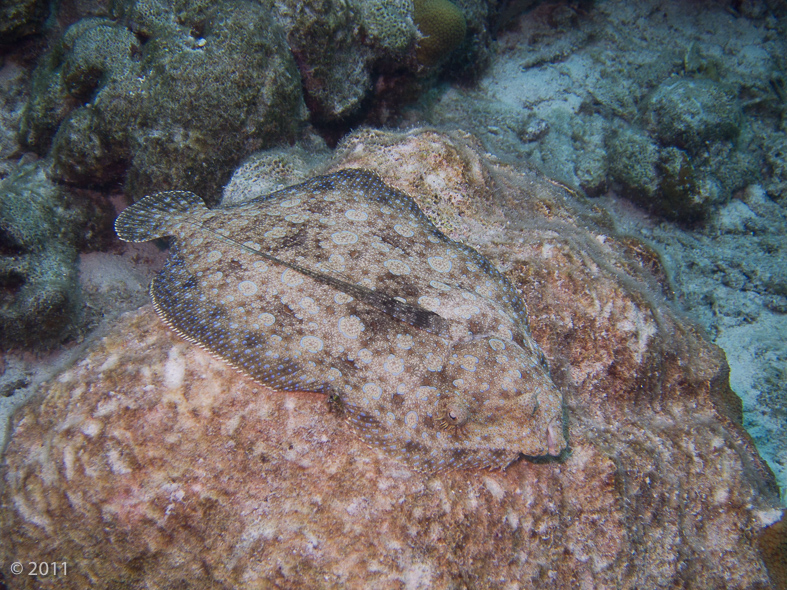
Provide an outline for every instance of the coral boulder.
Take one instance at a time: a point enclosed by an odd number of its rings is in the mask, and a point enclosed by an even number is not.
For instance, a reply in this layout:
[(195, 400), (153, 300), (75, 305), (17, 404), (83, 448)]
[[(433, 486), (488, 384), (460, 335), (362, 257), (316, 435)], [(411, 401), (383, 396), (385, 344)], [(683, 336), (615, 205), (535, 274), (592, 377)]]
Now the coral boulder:
[[(664, 301), (658, 257), (634, 240), (615, 236), (608, 218), (533, 172), (516, 170), (488, 158), (471, 137), (416, 131), (403, 135), (362, 132), (344, 142), (331, 168), (362, 165), (374, 169), (388, 182), (410, 192), (423, 208), (442, 217), (443, 227), (487, 255), (513, 281), (529, 306), (532, 334), (548, 355), (554, 381), (564, 393), (569, 451), (557, 459), (532, 462), (523, 457), (503, 471), (461, 470), (436, 474), (420, 473), (370, 448), (352, 434), (325, 399), (313, 393), (272, 393), (170, 332), (148, 306), (127, 315), (74, 366), (45, 386), (38, 402), (18, 411), (3, 464), (0, 561), (8, 588), (35, 588), (48, 581), (60, 588), (174, 587), (183, 588), (571, 588), (769, 588), (769, 572), (757, 538), (781, 516), (775, 483), (740, 424), (740, 402), (730, 389), (724, 355)], [(8, 576), (10, 563), (16, 561), (68, 562), (67, 577)]]
[(292, 140), (305, 116), (299, 75), (281, 30), (269, 11), (252, 3), (220, 4), (205, 9), (210, 15), (184, 13), (176, 23), (171, 10), (152, 11), (145, 1), (126, 4), (119, 20), (85, 18), (70, 27), (53, 50), (42, 59), (33, 79), (31, 98), (22, 123), (22, 141), (41, 154), (51, 151), (56, 180), (83, 185), (103, 185), (127, 177), (127, 190), (136, 197), (169, 187), (189, 188), (214, 200), (236, 166), (252, 152)]

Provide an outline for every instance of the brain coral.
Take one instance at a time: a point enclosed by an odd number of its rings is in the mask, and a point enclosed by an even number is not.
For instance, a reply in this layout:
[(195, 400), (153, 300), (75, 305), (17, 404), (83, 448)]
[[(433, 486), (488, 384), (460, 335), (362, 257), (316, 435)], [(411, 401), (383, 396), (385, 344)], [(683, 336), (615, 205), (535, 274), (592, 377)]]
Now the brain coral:
[(464, 40), (467, 26), (465, 18), (458, 6), (447, 0), (415, 0), (414, 4), (413, 19), (423, 36), (419, 41), (417, 49), (417, 57), (420, 63), (429, 66), (435, 65), (441, 61), (447, 56)]

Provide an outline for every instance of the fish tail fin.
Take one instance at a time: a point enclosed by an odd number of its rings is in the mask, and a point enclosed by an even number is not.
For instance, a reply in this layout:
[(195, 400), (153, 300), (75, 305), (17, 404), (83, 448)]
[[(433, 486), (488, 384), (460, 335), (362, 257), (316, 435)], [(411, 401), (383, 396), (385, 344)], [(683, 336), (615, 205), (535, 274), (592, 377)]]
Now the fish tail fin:
[(145, 242), (173, 234), (173, 228), (177, 222), (182, 220), (183, 214), (195, 213), (208, 208), (201, 198), (195, 194), (187, 191), (166, 191), (147, 196), (140, 201), (123, 210), (115, 222), (115, 230), (120, 239), (129, 242)]

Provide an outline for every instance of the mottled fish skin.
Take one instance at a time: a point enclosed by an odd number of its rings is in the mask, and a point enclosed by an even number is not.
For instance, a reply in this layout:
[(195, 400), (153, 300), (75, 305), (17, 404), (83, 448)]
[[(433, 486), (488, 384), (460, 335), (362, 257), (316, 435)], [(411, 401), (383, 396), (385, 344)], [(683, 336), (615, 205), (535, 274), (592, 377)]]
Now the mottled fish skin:
[(118, 235), (126, 241), (146, 241), (167, 235), (175, 237), (168, 262), (150, 286), (155, 309), (166, 324), (264, 385), (280, 391), (318, 391), (336, 399), (348, 422), (366, 442), (423, 471), (433, 472), (451, 468), (504, 468), (521, 453), (530, 456), (557, 455), (564, 449), (562, 396), (550, 379), (543, 354), (528, 332), (526, 311), (513, 286), (482, 255), (440, 233), (409, 196), (385, 184), (373, 171), (349, 169), (307, 181), (237, 207), (208, 209), (195, 194), (179, 191), (155, 194), (126, 209), (115, 222)]

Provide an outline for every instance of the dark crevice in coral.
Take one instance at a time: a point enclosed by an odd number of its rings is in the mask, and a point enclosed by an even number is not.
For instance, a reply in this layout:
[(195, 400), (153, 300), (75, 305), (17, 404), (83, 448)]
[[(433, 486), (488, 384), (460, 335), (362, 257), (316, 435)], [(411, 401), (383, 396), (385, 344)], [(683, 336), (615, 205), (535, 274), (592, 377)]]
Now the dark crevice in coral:
[(25, 253), (25, 249), (18, 242), (9, 232), (1, 228), (0, 229), (0, 256), (5, 257), (12, 257), (21, 255)]
[(14, 271), (12, 271), (0, 276), (0, 301), (4, 301), (13, 300), (25, 284), (25, 279), (23, 275)]
[(362, 126), (395, 128), (401, 125), (404, 110), (417, 105), (436, 86), (440, 84), (441, 78), (419, 79), (406, 70), (400, 69), (392, 71), (385, 67), (373, 72), (374, 91), (367, 94), (353, 113), (345, 118), (337, 120), (327, 120), (320, 116), (317, 103), (311, 100), (305, 88), (306, 103), (311, 113), (310, 122), (332, 150), (343, 138)]
[[(342, 138), (361, 125), (363, 121), (363, 115), (359, 111), (358, 113), (345, 119), (328, 121), (322, 120), (318, 117), (312, 116), (310, 121), (316, 131), (331, 149), (335, 148)], [(309, 104), (309, 99), (307, 94), (306, 99), (307, 106), (312, 110)]]

